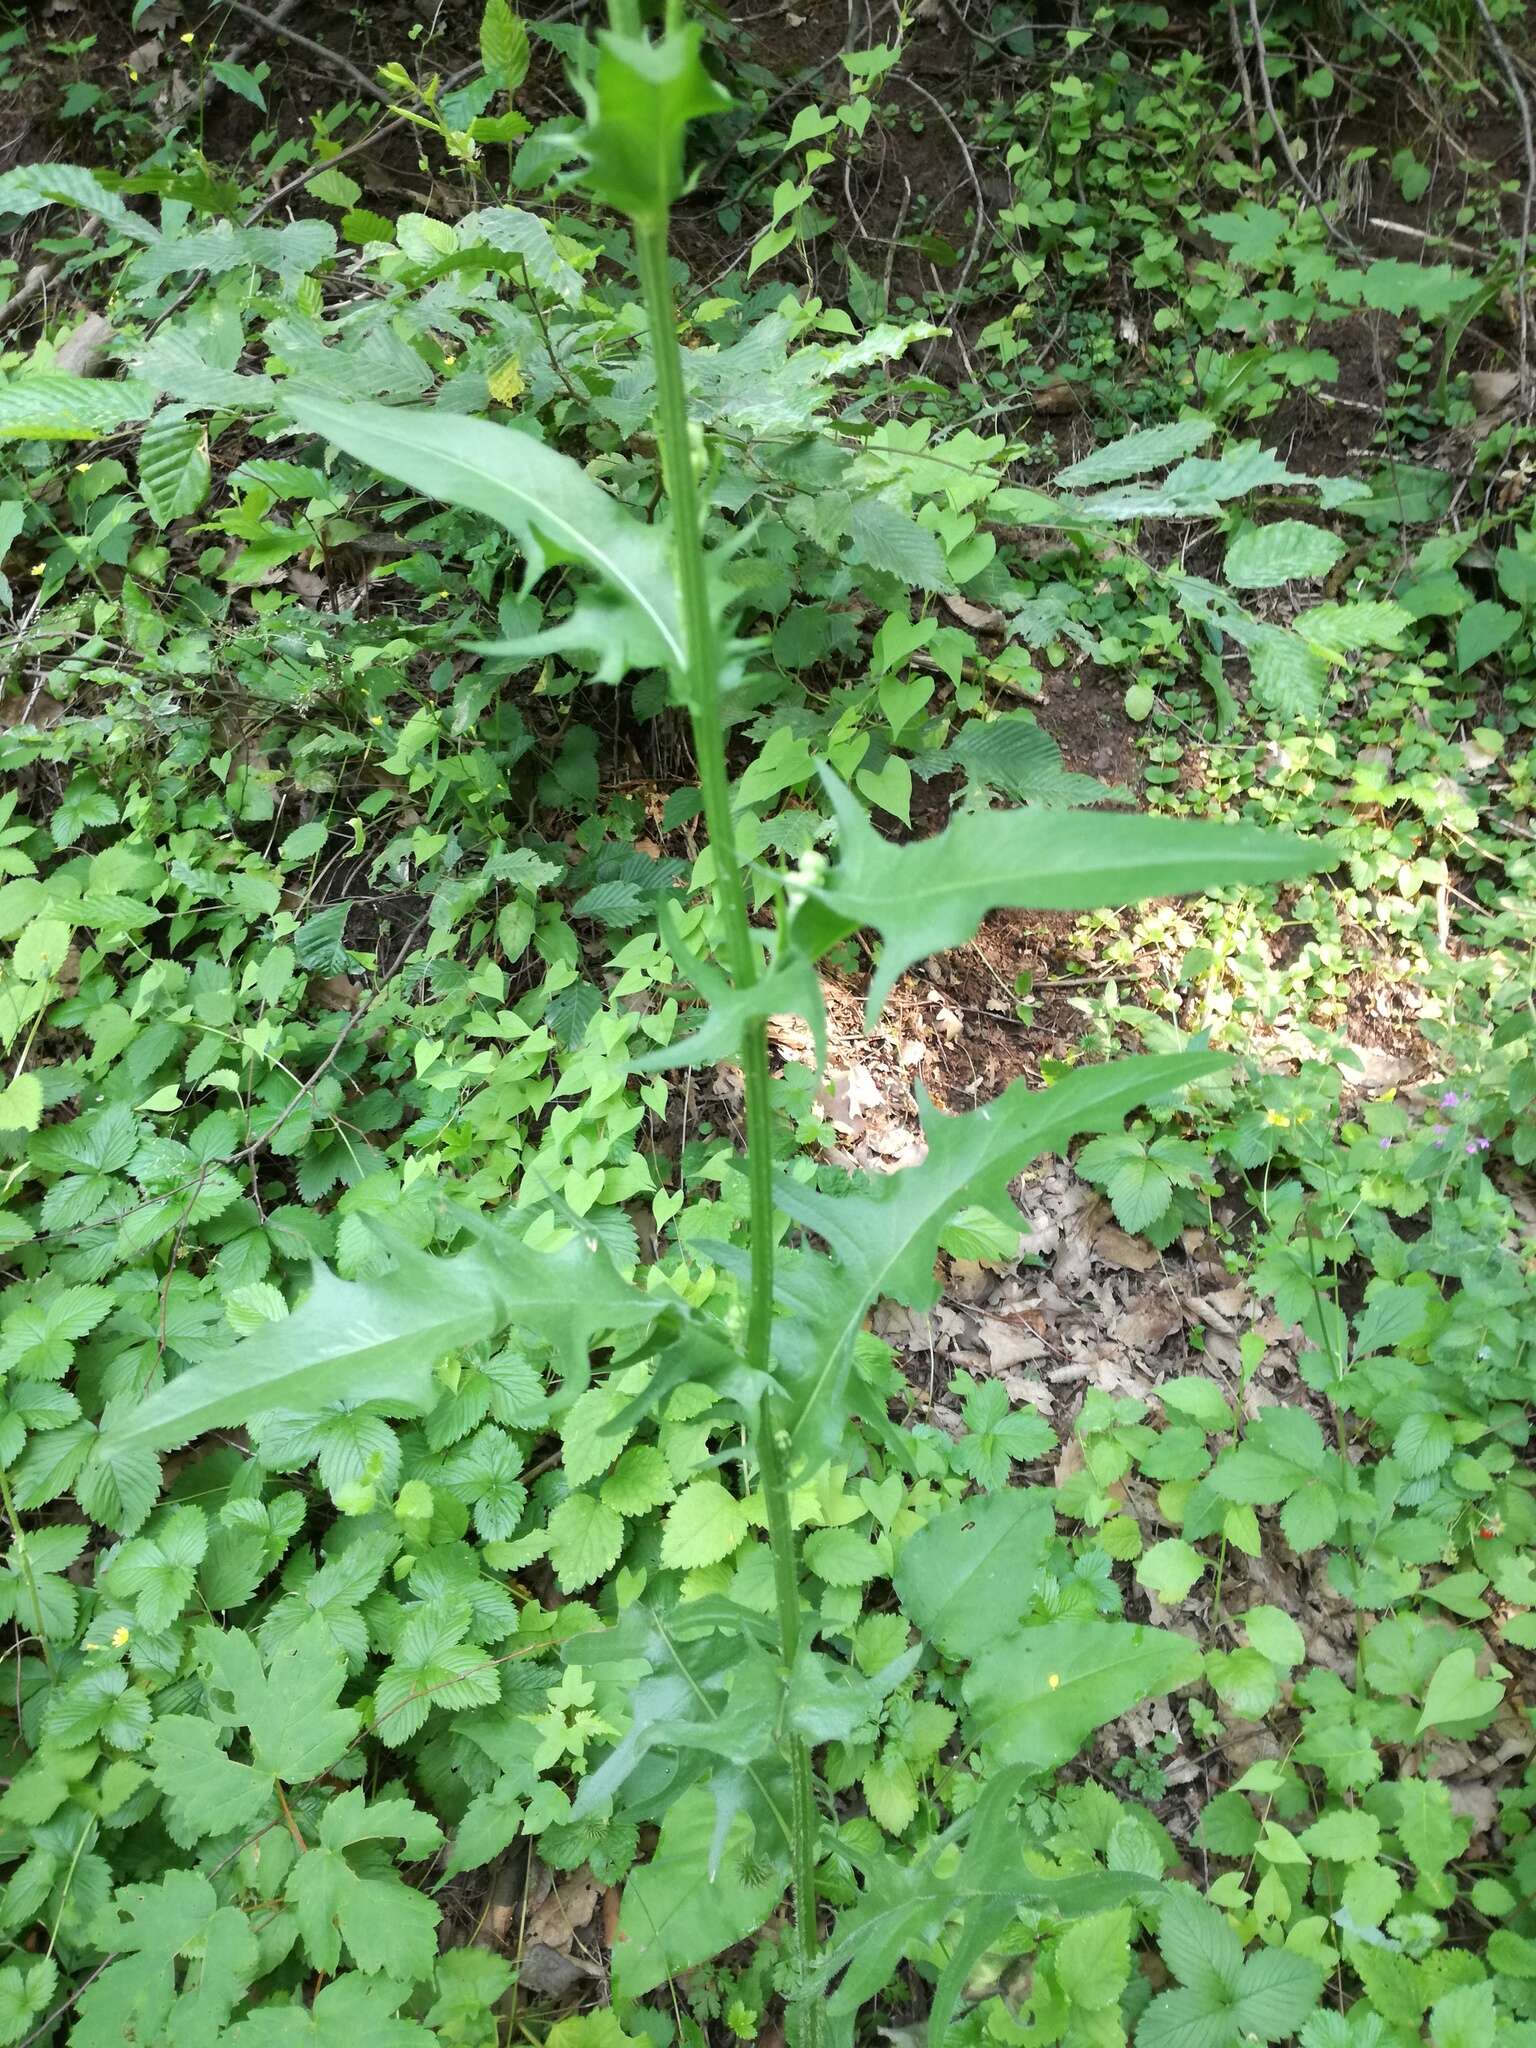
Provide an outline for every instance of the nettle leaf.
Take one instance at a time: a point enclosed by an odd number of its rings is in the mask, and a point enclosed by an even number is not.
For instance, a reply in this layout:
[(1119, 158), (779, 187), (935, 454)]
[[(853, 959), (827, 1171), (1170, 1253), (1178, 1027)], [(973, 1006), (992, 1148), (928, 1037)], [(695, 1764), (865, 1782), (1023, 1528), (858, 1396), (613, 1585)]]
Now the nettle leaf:
[(1224, 576), (1237, 589), (1268, 589), (1296, 580), (1315, 580), (1326, 575), (1345, 552), (1345, 542), (1338, 535), (1306, 521), (1285, 519), (1249, 528), (1230, 544), (1225, 558)]
[(903, 845), (881, 839), (850, 792), (828, 769), (822, 771), (838, 827), (837, 863), (823, 877), (798, 880), (804, 898), (794, 915), (790, 936), (814, 958), (863, 926), (877, 929), (885, 944), (866, 999), (866, 1023), (872, 1028), (891, 989), (904, 971), (922, 958), (970, 939), (989, 911), (1003, 906), (1061, 910), (1118, 907), (1150, 898), (1237, 883), (1271, 882), (1314, 870), (1330, 858), (1321, 848), (1257, 828), (1133, 815), (992, 812), (961, 815), (934, 839)]
[(923, 1128), (929, 1151), (918, 1166), (879, 1178), (869, 1188), (833, 1196), (782, 1176), (776, 1183), (776, 1202), (798, 1223), (824, 1241), (835, 1257), (790, 1253), (779, 1261), (779, 1315), (773, 1331), (776, 1374), (783, 1388), (792, 1464), (814, 1468), (834, 1454), (845, 1426), (845, 1392), (855, 1339), (870, 1308), (882, 1297), (925, 1309), (936, 1299), (934, 1268), (941, 1232), (953, 1216), (972, 1203), (1001, 1206), (1011, 1181), (1038, 1155), (1063, 1152), (1075, 1135), (1118, 1123), (1132, 1109), (1201, 1078), (1222, 1066), (1218, 1055), (1193, 1054), (1134, 1058), (1074, 1072), (1043, 1091), (1020, 1080), (983, 1108), (948, 1118), (923, 1101)]
[(615, 680), (627, 667), (684, 667), (685, 658), (671, 566), (662, 529), (640, 523), (585, 473), (573, 459), (512, 428), (420, 409), (344, 402), (312, 395), (285, 397), (285, 409), (298, 425), (322, 436), (351, 457), (429, 497), (479, 513), (507, 529), (525, 551), (530, 583), (550, 562), (581, 562), (602, 578), (603, 590), (584, 600), (580, 614), (536, 640), (538, 645), (572, 644), (600, 657), (602, 678)]
[(975, 1734), (996, 1761), (1045, 1771), (1070, 1761), (1090, 1734), (1139, 1702), (1192, 1682), (1201, 1675), (1202, 1657), (1194, 1644), (1178, 1634), (1120, 1622), (1082, 1618), (1026, 1627), (977, 1648), (964, 1688)]

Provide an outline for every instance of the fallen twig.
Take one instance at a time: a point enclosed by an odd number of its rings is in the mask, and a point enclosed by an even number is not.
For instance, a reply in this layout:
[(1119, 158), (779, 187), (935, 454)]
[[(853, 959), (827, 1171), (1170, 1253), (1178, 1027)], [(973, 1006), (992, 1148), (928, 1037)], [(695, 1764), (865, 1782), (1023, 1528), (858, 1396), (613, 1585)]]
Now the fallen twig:
[(287, 11), (279, 7), (266, 14), (242, 0), (222, 0), (222, 4), (261, 27), (306, 50), (349, 78), (363, 91), (387, 107), (393, 104), (390, 94), (381, 85), (343, 55), (288, 25), (281, 17)]
[(1532, 233), (1533, 210), (1536, 206), (1536, 144), (1530, 100), (1516, 65), (1496, 25), (1485, 0), (1476, 0), (1477, 10), (1492, 49), (1508, 83), (1519, 112), (1527, 174), (1522, 210), (1515, 285), (1518, 307), (1518, 364), (1522, 405), (1528, 410), (1536, 396), (1532, 386), (1532, 366), (1530, 352), (1530, 308), (1527, 274)]
[(1329, 237), (1353, 256), (1359, 256), (1358, 248), (1328, 215), (1320, 195), (1303, 172), (1293, 150), (1276, 105), (1268, 69), (1266, 46), (1258, 8), (1258, 0), (1248, 0), (1248, 10), (1254, 41), (1255, 62), (1265, 107), (1271, 122), (1273, 134), (1292, 178), (1317, 213)]

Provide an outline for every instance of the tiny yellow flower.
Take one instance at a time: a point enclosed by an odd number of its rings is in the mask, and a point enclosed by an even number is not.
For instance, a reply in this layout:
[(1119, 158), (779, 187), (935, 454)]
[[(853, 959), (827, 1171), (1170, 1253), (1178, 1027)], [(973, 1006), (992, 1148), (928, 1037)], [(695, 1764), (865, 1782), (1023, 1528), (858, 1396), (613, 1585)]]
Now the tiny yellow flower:
[(83, 474), (88, 473), (94, 465), (90, 461), (76, 463), (75, 467), (76, 473)]
[(114, 1632), (111, 1639), (112, 1647), (119, 1649), (127, 1645), (130, 1639), (130, 1629), (126, 1626), (119, 1626)]
[(383, 722), (382, 716), (377, 714), (372, 714), (369, 718), (370, 725), (377, 727), (381, 726)]
[(179, 39), (183, 45), (190, 46), (194, 43), (195, 37), (193, 32), (185, 32)]
[(96, 1642), (87, 1640), (82, 1643), (82, 1649), (86, 1652), (95, 1652), (100, 1650), (102, 1646)]
[(457, 354), (445, 353), (442, 357), (442, 365), (444, 369), (450, 368), (455, 365), (458, 359)]
[(1290, 1117), (1276, 1110), (1271, 1110), (1266, 1113), (1266, 1123), (1277, 1128), (1289, 1128), (1291, 1121)]
[(42, 563), (38, 563), (32, 567), (30, 574), (35, 577), (41, 577), (45, 572), (46, 565)]
[(1053, 1673), (1048, 1675), (1048, 1687), (1053, 1690), (1058, 1689), (1060, 1682), (1059, 1674)]
[(132, 67), (127, 67), (130, 80), (135, 83), (139, 83), (139, 74), (138, 70)]
[(432, 601), (443, 601), (448, 599), (450, 595), (449, 591), (445, 589), (441, 589), (435, 593)]

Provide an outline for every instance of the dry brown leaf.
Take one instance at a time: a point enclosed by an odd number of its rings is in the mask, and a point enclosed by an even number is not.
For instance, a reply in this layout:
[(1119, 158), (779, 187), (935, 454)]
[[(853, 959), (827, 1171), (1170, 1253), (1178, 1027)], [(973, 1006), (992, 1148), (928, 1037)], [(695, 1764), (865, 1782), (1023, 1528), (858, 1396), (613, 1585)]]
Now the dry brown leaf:
[(1477, 412), (1482, 415), (1495, 411), (1515, 394), (1519, 387), (1519, 375), (1515, 371), (1474, 371), (1468, 378), (1468, 389)]
[(528, 1914), (525, 1937), (531, 1942), (540, 1942), (555, 1949), (568, 1950), (577, 1934), (591, 1922), (600, 1892), (588, 1869), (584, 1867), (556, 1884), (541, 1904)]
[(942, 597), (943, 604), (961, 624), (975, 631), (1001, 632), (1005, 626), (1004, 614), (993, 606), (977, 604), (961, 596), (945, 593)]
[(1053, 1472), (1053, 1484), (1058, 1491), (1073, 1477), (1084, 1469), (1084, 1458), (1081, 1445), (1076, 1435), (1065, 1438)]
[(347, 974), (339, 974), (311, 978), (310, 989), (322, 1008), (337, 1011), (349, 1011), (355, 1008), (362, 992)]
[(1117, 1341), (1138, 1354), (1156, 1350), (1184, 1326), (1183, 1310), (1167, 1288), (1155, 1286), (1146, 1290), (1115, 1318), (1111, 1326), (1111, 1334)]
[(1146, 1239), (1126, 1233), (1110, 1222), (1100, 1228), (1093, 1239), (1092, 1250), (1103, 1262), (1118, 1269), (1143, 1273), (1155, 1270), (1160, 1265), (1160, 1255)]
[(1049, 1347), (1034, 1331), (1022, 1324), (989, 1316), (977, 1317), (977, 1332), (994, 1372), (1001, 1372), (1012, 1366), (1036, 1360), (1049, 1355)]

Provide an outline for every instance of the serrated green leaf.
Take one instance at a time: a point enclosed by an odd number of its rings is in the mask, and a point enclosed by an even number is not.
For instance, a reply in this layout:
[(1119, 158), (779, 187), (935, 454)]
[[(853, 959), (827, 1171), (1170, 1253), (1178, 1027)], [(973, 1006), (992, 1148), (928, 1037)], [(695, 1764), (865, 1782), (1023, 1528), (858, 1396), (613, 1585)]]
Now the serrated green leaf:
[(1145, 1552), (1136, 1564), (1136, 1578), (1166, 1605), (1172, 1605), (1184, 1599), (1205, 1571), (1206, 1561), (1194, 1547), (1181, 1539), (1171, 1538), (1159, 1542)]
[(140, 494), (156, 525), (162, 527), (197, 510), (207, 493), (211, 473), (205, 424), (163, 415), (150, 423), (140, 440), (138, 462)]
[(499, 91), (515, 93), (527, 75), (530, 58), (527, 31), (506, 0), (485, 0), (479, 31), (479, 49), (484, 70)]
[(570, 1494), (554, 1511), (548, 1524), (549, 1558), (563, 1592), (579, 1591), (608, 1571), (617, 1560), (624, 1542), (624, 1526), (620, 1515), (594, 1495), (580, 1492)]
[(1192, 418), (1157, 427), (1138, 429), (1101, 448), (1056, 474), (1057, 487), (1078, 490), (1120, 481), (1172, 463), (1199, 450), (1216, 431), (1214, 421)]
[(715, 1480), (698, 1480), (685, 1488), (668, 1509), (662, 1529), (661, 1560), (664, 1566), (686, 1570), (711, 1565), (731, 1555), (746, 1537), (749, 1525), (743, 1504)]
[(1268, 589), (1296, 580), (1315, 580), (1327, 574), (1346, 550), (1344, 540), (1326, 529), (1304, 521), (1285, 519), (1250, 528), (1229, 545), (1224, 564), (1225, 579), (1236, 589)]
[(134, 379), (90, 379), (61, 372), (20, 372), (0, 384), (0, 440), (45, 439), (96, 439), (124, 425), (147, 417), (157, 394), (152, 384)]
[(1304, 719), (1318, 715), (1329, 671), (1323, 657), (1295, 633), (1273, 626), (1263, 626), (1247, 639), (1253, 695), (1264, 708), (1284, 718)]

